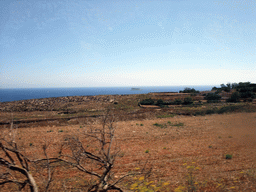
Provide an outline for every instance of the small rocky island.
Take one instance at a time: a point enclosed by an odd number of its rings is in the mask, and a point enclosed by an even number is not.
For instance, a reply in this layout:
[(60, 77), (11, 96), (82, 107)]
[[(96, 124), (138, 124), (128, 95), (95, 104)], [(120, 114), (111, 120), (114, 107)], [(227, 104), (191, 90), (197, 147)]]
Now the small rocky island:
[(131, 88), (131, 91), (138, 91), (142, 89), (139, 88)]

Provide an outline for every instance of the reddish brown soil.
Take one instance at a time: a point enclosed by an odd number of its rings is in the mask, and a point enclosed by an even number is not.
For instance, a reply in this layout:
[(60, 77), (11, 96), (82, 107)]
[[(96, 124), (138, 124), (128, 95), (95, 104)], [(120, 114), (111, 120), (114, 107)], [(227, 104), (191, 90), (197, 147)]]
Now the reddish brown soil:
[[(188, 166), (199, 167), (192, 172), (195, 177), (195, 187), (200, 191), (256, 191), (256, 176), (255, 172), (256, 164), (256, 113), (235, 113), (233, 114), (198, 116), (177, 116), (159, 119), (158, 118), (152, 119), (121, 121), (115, 123), (116, 131), (116, 142), (121, 151), (122, 156), (117, 159), (114, 169), (117, 178), (123, 175), (129, 171), (141, 167), (148, 159), (148, 167), (152, 167), (152, 173), (149, 180), (158, 183), (162, 181), (170, 183), (164, 190), (172, 191), (179, 186), (187, 186), (187, 180)], [(62, 142), (67, 135), (71, 135), (82, 136), (85, 129), (89, 127), (101, 127), (99, 120), (92, 123), (86, 122), (76, 125), (31, 127), (17, 129), (16, 138), (17, 143), (29, 158), (36, 159), (42, 156), (41, 146), (46, 141), (51, 144), (48, 150), (49, 156), (55, 156)], [(66, 168), (62, 167), (55, 170), (53, 185), (51, 187), (51, 191), (62, 191), (64, 184), (68, 190), (77, 191), (88, 179), (83, 173), (79, 172), (74, 168)], [(40, 187), (43, 186), (45, 172), (42, 174), (35, 170), (32, 170)], [(14, 190), (10, 184), (2, 191)], [(232, 159), (225, 159), (225, 154), (232, 154)], [(153, 125), (154, 123), (163, 124), (163, 128)], [(170, 126), (179, 123), (183, 123), (183, 126)], [(120, 184), (124, 188), (128, 188), (124, 184)], [(4, 129), (2, 129), (2, 134), (5, 134)]]

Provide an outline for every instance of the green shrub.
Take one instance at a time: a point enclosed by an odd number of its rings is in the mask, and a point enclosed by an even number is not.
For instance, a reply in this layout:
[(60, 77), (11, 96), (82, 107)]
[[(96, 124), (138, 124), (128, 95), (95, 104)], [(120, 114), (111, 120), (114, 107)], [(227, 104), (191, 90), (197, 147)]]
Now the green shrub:
[(157, 101), (156, 105), (160, 106), (165, 104), (163, 100), (161, 99), (157, 100)]
[(232, 93), (231, 97), (226, 101), (229, 102), (234, 102), (235, 103), (239, 101), (240, 97), (240, 96), (239, 92), (235, 92), (233, 93)]
[(181, 127), (179, 126), (184, 126), (184, 123), (175, 123), (177, 124), (173, 124), (172, 126), (176, 126)]
[(153, 101), (150, 97), (150, 99), (146, 99), (140, 102), (141, 105), (153, 105), (154, 103), (154, 99)]
[(191, 97), (186, 97), (183, 102), (184, 105), (189, 105), (193, 103), (193, 101)]
[(251, 99), (255, 98), (255, 94), (254, 93), (256, 90), (256, 84), (252, 84), (249, 82), (241, 82), (237, 85), (239, 86), (236, 86), (236, 90), (239, 92), (240, 96), (240, 98), (251, 98)]
[(167, 123), (171, 126), (178, 126), (176, 127), (184, 126), (184, 123), (178, 122), (180, 123), (172, 124), (169, 120)]
[(164, 124), (160, 124), (156, 123), (152, 125), (162, 128), (166, 128), (166, 125)]
[(255, 97), (254, 92), (250, 91), (246, 91), (248, 92), (240, 92), (240, 97), (243, 98), (254, 98)]
[(175, 105), (181, 105), (182, 104), (182, 100), (180, 99), (174, 99), (176, 100), (172, 103)]
[(225, 159), (232, 159), (232, 155), (230, 154), (226, 154), (225, 157)]
[(225, 91), (226, 92), (230, 92), (231, 90), (231, 84), (229, 83), (225, 85), (223, 84), (221, 84), (221, 90)]
[(219, 102), (219, 101), (221, 98), (221, 96), (215, 93), (208, 93), (205, 97), (204, 99), (207, 100), (208, 103), (212, 103)]
[(198, 91), (193, 88), (192, 89), (190, 88), (186, 88), (182, 91), (178, 91), (181, 93), (199, 93), (199, 91)]
[(228, 113), (229, 112), (233, 112), (239, 110), (239, 106), (225, 106), (223, 107), (218, 110), (218, 114)]

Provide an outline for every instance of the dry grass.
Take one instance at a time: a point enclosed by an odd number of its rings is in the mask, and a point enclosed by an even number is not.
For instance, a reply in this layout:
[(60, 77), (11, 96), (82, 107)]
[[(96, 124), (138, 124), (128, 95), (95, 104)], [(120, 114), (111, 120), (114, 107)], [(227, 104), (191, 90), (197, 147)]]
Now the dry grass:
[[(177, 116), (160, 119), (159, 118), (151, 119), (116, 122), (116, 141), (121, 150), (121, 156), (116, 162), (114, 171), (118, 177), (144, 164), (146, 160), (149, 160), (148, 166), (153, 168), (150, 180), (156, 183), (164, 182), (168, 182), (168, 187), (167, 191), (172, 191), (179, 186), (183, 186), (188, 187), (188, 166), (193, 166), (198, 168), (193, 173), (195, 181), (194, 184), (199, 191), (203, 190), (214, 191), (256, 191), (256, 185), (255, 171), (256, 153), (256, 113), (237, 113), (235, 114), (229, 114), (201, 116)], [(100, 120), (92, 123), (76, 125), (35, 127), (17, 129), (16, 141), (28, 157), (35, 159), (42, 157), (42, 151), (41, 146), (46, 141), (50, 143), (48, 151), (50, 157), (55, 155), (66, 136), (71, 135), (81, 136), (84, 130), (90, 127), (100, 127)], [(54, 184), (51, 189), (53, 191), (62, 191), (64, 183), (68, 190), (76, 191), (88, 182), (92, 182), (91, 177), (86, 177), (73, 168), (60, 166), (56, 168), (54, 176)], [(40, 187), (42, 186), (42, 175), (33, 170)], [(167, 125), (164, 129), (153, 125), (155, 123)], [(168, 121), (174, 124), (183, 123), (183, 126), (172, 126), (168, 125)], [(13, 189), (11, 185), (0, 190), (5, 191)], [(225, 159), (225, 154), (232, 154), (232, 159)], [(124, 185), (123, 188), (129, 187)]]

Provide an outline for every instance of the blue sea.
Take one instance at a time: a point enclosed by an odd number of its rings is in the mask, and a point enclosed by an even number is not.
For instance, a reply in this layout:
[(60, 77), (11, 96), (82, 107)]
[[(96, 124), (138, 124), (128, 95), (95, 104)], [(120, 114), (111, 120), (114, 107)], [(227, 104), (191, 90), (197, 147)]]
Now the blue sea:
[(54, 97), (75, 96), (82, 96), (103, 95), (116, 95), (139, 94), (144, 94), (152, 92), (177, 92), (184, 89), (186, 87), (194, 88), (200, 91), (211, 90), (212, 86), (154, 86), (150, 86), (148, 87), (109, 87), (77, 88), (24, 88), (4, 89), (0, 89), (0, 102), (5, 102), (23, 100), (33, 99), (46, 98)]

